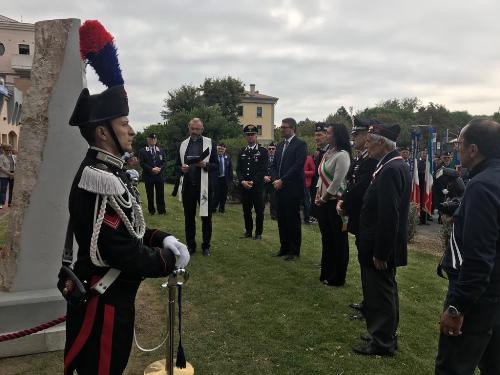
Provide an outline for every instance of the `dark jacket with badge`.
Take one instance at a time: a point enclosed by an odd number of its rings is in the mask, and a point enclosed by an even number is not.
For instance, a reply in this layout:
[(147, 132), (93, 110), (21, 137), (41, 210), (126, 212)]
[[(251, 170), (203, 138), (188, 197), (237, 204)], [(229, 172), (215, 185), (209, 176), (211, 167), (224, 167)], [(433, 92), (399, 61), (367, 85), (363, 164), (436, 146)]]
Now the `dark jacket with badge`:
[(482, 162), (470, 171), (471, 179), (468, 183), (461, 204), (454, 214), (451, 235), (442, 265), (450, 280), (448, 302), (464, 314), (481, 298), (499, 299), (500, 295), (500, 159), (490, 159)]
[[(143, 180), (147, 182), (157, 180), (163, 180), (163, 171), (165, 164), (166, 160), (166, 156), (164, 150), (156, 146), (147, 146), (139, 150), (138, 155), (140, 162), (141, 167), (143, 170)], [(163, 170), (159, 174), (153, 174), (151, 170), (155, 167), (159, 167)], [(154, 151), (152, 148), (154, 147)]]
[(268, 171), (268, 164), (269, 160), (268, 151), (263, 147), (258, 145), (252, 149), (246, 147), (240, 150), (237, 163), (236, 172), (241, 187), (241, 181), (253, 181), (253, 189), (258, 190), (262, 190), (264, 186), (264, 177)]
[[(124, 224), (114, 210), (108, 206), (99, 235), (98, 248), (104, 260), (112, 267), (122, 271), (121, 278), (139, 283), (145, 277), (158, 277), (168, 275), (173, 269), (175, 262), (175, 256), (168, 250), (163, 249), (162, 241), (170, 234), (155, 230), (147, 229), (142, 241), (132, 237), (128, 232)], [(96, 159), (97, 151), (90, 148), (76, 175), (71, 189), (69, 201), (69, 208), (72, 225), (78, 246), (78, 255), (74, 270), (81, 278), (86, 279), (93, 275), (103, 275), (108, 269), (93, 265), (90, 256), (90, 245), (93, 229), (95, 203), (98, 195), (78, 187), (84, 168), (88, 166), (96, 166), (105, 171), (112, 173), (126, 185), (128, 191), (133, 191), (132, 187), (125, 172), (117, 166)], [(131, 208), (121, 208), (129, 218), (131, 214)]]
[(342, 194), (343, 208), (349, 218), (348, 223), (348, 231), (355, 235), (359, 235), (359, 224), (364, 195), (369, 185), (378, 162), (376, 159), (369, 158), (366, 149), (356, 157), (351, 165), (346, 177), (347, 186), (346, 191)]
[(380, 162), (381, 169), (376, 174), (365, 193), (360, 218), (358, 255), (359, 263), (365, 266), (373, 267), (373, 257), (387, 262), (389, 267), (403, 266), (407, 264), (407, 221), (410, 201), (411, 187), (411, 176), (408, 168), (402, 159), (390, 160), (399, 156), (399, 152), (395, 150), (386, 154)]

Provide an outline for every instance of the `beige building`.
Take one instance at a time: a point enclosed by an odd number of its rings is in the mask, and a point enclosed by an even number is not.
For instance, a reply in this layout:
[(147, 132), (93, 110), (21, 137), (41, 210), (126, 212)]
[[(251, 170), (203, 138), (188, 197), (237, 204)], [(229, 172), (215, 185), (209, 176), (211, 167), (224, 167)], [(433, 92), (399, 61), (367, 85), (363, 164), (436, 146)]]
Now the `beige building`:
[(238, 109), (239, 122), (244, 126), (250, 124), (256, 125), (259, 130), (258, 137), (259, 141), (267, 142), (274, 141), (274, 126), (275, 106), (278, 100), (278, 98), (262, 94), (255, 90), (255, 84), (250, 84), (250, 91), (245, 91)]
[(32, 24), (19, 22), (0, 15), (0, 142), (3, 144), (9, 143), (17, 150), (20, 127), (20, 123), (23, 98), (30, 86), (30, 78), (34, 49), (34, 25)]

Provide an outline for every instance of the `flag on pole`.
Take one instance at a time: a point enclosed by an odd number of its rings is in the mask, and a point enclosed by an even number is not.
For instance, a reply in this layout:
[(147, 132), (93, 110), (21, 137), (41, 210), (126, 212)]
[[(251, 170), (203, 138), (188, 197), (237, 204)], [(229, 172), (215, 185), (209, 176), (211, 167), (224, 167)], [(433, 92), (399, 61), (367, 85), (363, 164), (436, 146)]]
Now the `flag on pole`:
[(429, 133), (427, 149), (427, 156), (425, 172), (425, 190), (423, 193), (423, 202), (421, 202), (421, 207), (424, 211), (430, 215), (432, 214), (432, 196), (433, 174), (433, 144), (435, 140), (435, 133), (433, 128), (429, 126)]
[(417, 208), (417, 212), (420, 212), (420, 190), (418, 172), (418, 151), (419, 153), (418, 146), (419, 134), (413, 129), (411, 133), (412, 145), (412, 154), (413, 164), (411, 169), (412, 173), (412, 185), (411, 202), (415, 203)]

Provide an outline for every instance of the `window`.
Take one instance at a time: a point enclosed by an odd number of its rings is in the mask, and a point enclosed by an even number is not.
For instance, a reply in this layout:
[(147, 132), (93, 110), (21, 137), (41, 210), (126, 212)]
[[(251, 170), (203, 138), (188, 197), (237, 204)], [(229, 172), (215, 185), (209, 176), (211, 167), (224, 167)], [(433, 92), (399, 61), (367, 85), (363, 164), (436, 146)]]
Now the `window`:
[(240, 117), (244, 116), (243, 115), (243, 106), (238, 106), (237, 108), (239, 118)]
[(5, 47), (3, 43), (0, 43), (0, 56), (2, 56), (5, 52)]
[(22, 55), (28, 55), (30, 54), (29, 45), (25, 44), (19, 44), (19, 54)]
[(257, 107), (256, 114), (257, 117), (262, 117), (262, 107)]
[(262, 125), (257, 125), (258, 132), (257, 133), (258, 135), (262, 135)]

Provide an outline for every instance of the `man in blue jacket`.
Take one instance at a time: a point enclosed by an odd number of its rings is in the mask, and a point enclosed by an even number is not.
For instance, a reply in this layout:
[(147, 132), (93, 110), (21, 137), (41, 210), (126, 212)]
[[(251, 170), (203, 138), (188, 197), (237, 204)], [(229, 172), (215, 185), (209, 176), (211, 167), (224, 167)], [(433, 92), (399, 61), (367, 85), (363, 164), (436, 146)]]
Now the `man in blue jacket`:
[(448, 246), (443, 260), (442, 267), (448, 276), (449, 284), (440, 325), (440, 333), (438, 353), (436, 361), (436, 374), (473, 374), (477, 366), (481, 370), (481, 374), (500, 374), (500, 124), (490, 120), (474, 119), (463, 128), (456, 144), (462, 165), (470, 170), (470, 179), (461, 203), (453, 216), (453, 225)]

